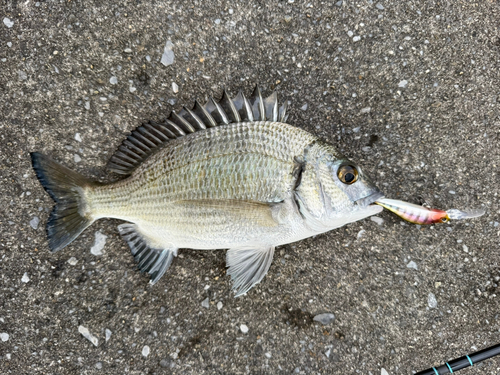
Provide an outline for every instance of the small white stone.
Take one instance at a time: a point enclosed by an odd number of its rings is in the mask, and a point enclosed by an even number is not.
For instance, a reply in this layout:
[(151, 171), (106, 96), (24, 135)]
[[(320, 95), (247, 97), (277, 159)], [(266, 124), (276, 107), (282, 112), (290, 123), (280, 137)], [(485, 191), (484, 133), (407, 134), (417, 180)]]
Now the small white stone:
[(209, 303), (209, 299), (208, 297), (204, 300), (203, 300), (201, 304), (202, 306), (203, 307), (207, 309), (208, 309), (210, 305)]
[(86, 110), (90, 110), (90, 103), (88, 100), (86, 103), (85, 101), (84, 107)]
[(14, 24), (14, 22), (13, 21), (6, 17), (3, 20), (3, 22), (8, 28), (12, 28)]
[(437, 301), (435, 295), (433, 293), (429, 293), (428, 298), (428, 306), (431, 308), (436, 308), (437, 306)]
[(217, 309), (220, 310), (222, 309), (223, 305), (223, 304), (220, 300), (217, 304)]
[(132, 94), (133, 93), (137, 90), (135, 87), (131, 86), (130, 85), (129, 90)]
[(8, 333), (2, 332), (4, 333), (0, 333), (0, 338), (2, 342), (4, 342), (8, 341), (10, 336), (9, 335)]
[(118, 82), (118, 80), (116, 76), (112, 76), (109, 81), (111, 84), (116, 85)]
[(308, 104), (304, 104), (301, 108), (301, 110), (306, 111), (308, 107)]
[(132, 49), (128, 48), (125, 48), (124, 51), (126, 53), (132, 53)]
[(249, 329), (247, 326), (248, 325), (242, 324), (241, 323), (240, 328), (241, 332), (245, 334), (248, 333)]
[(112, 334), (112, 333), (109, 329), (105, 329), (105, 341), (107, 342), (110, 338)]
[(360, 112), (361, 114), (368, 113), (371, 111), (371, 107), (364, 107), (366, 108), (362, 108)]
[(25, 272), (23, 276), (22, 277), (21, 281), (24, 283), (28, 283), (30, 280), (30, 279), (27, 273)]
[(273, 355), (269, 352), (266, 352), (265, 354), (266, 358), (270, 359), (272, 356)]
[(38, 228), (39, 222), (40, 221), (38, 217), (36, 215), (30, 222), (30, 226), (34, 229), (36, 230)]
[(408, 268), (412, 268), (413, 269), (418, 270), (418, 266), (414, 261), (410, 261), (407, 265), (406, 267)]
[(161, 59), (161, 63), (165, 66), (168, 66), (174, 63), (175, 57), (175, 55), (173, 49), (173, 43), (169, 40), (165, 43), (164, 52)]
[(359, 42), (357, 41), (361, 40), (361, 36), (356, 36), (353, 38), (353, 42)]
[(403, 88), (404, 88), (408, 85), (408, 81), (407, 80), (403, 80), (398, 83), (398, 87)]
[(352, 31), (350, 29), (347, 33), (349, 37), (352, 37), (354, 35)]
[(81, 137), (79, 133), (76, 133), (75, 136), (75, 140), (79, 142), (83, 142), (82, 141)]
[(387, 371), (383, 368), (381, 370), (381, 375), (389, 375)]
[(78, 154), (74, 154), (74, 159), (75, 163), (79, 163), (82, 159), (81, 158)]
[(179, 89), (178, 85), (174, 82), (172, 82), (172, 89), (174, 93), (178, 93)]
[(362, 237), (366, 231), (367, 230), (362, 229), (358, 232), (357, 237), (358, 239)]
[(142, 350), (142, 354), (145, 358), (146, 357), (150, 354), (150, 350), (149, 346), (145, 345)]
[(83, 326), (79, 326), (78, 329), (79, 333), (83, 335), (82, 336), (89, 340), (93, 345), (97, 347), (98, 345), (98, 338), (91, 334), (87, 328)]
[(457, 193), (456, 192), (452, 190), (450, 190), (449, 193), (453, 195)]
[(371, 220), (379, 225), (383, 225), (384, 221), (384, 219), (380, 217), (376, 216), (371, 216), (370, 218)]
[(12, 46), (12, 42), (7, 42), (7, 45), (10, 49)]
[(72, 258), (68, 259), (68, 263), (73, 266), (77, 264), (78, 260), (74, 257), (70, 257)]
[(95, 235), (95, 239), (94, 244), (91, 248), (90, 251), (93, 255), (98, 256), (103, 255), (102, 250), (104, 247), (106, 242), (107, 236), (96, 230)]

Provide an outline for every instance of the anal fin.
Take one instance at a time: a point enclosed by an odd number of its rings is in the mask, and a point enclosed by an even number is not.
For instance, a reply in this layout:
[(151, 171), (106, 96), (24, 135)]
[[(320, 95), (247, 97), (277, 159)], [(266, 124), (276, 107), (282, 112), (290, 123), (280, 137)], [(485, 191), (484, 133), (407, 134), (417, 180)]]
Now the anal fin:
[(163, 275), (172, 263), (174, 256), (177, 256), (177, 249), (168, 249), (154, 248), (149, 246), (146, 239), (139, 232), (136, 225), (132, 224), (122, 224), (118, 226), (119, 233), (128, 244), (135, 259), (138, 264), (138, 269), (142, 272), (147, 272), (151, 278), (150, 283), (155, 284)]
[(233, 289), (236, 293), (235, 297), (238, 297), (248, 292), (252, 287), (260, 282), (267, 273), (273, 260), (274, 250), (274, 246), (265, 247), (251, 246), (229, 249), (226, 255), (226, 262), (228, 269), (227, 273), (234, 280)]

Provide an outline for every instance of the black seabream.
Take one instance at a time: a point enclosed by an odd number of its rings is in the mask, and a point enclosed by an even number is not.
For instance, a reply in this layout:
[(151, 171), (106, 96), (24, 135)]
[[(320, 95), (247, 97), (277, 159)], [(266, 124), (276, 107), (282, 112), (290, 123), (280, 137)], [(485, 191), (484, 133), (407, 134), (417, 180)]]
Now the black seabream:
[(109, 184), (102, 184), (90, 180), (38, 153), (31, 153), (33, 166), (41, 183), (56, 203), (47, 224), (49, 245), (52, 251), (60, 251), (96, 220), (103, 218), (116, 218), (126, 222), (118, 227), (121, 235), (128, 243), (140, 269), (150, 275), (152, 283), (156, 283), (169, 267), (179, 248), (196, 249), (228, 249), (226, 256), (228, 271), (234, 281), (236, 296), (242, 295), (263, 279), (270, 267), (275, 247), (331, 230), (378, 213), (383, 207), (371, 203), (384, 196), (359, 167), (337, 151), (334, 146), (301, 129), (286, 123), (286, 105), (279, 106), (276, 92), (264, 99), (257, 87), (248, 99), (241, 92), (232, 100), (225, 90), (220, 101), (209, 100), (204, 106), (196, 102), (192, 109), (185, 108), (162, 122), (149, 122), (137, 128), (123, 142), (109, 162), (109, 170), (123, 175), (123, 179)]

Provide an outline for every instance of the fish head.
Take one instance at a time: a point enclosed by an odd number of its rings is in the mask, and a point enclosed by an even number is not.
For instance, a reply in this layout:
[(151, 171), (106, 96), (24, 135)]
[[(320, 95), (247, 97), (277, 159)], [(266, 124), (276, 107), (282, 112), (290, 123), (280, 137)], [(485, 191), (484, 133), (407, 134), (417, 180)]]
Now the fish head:
[(357, 164), (338, 153), (332, 145), (325, 143), (315, 145), (305, 154), (300, 184), (296, 188), (296, 199), (299, 203), (299, 210), (309, 226), (313, 229), (322, 232), (327, 231), (381, 212), (382, 208), (374, 203), (377, 199), (381, 199), (384, 195)]

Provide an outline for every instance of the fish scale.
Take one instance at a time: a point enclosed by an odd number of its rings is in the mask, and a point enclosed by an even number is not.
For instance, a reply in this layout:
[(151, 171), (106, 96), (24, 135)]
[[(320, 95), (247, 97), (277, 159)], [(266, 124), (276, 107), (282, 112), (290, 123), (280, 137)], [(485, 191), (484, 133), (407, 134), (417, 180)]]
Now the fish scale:
[(232, 100), (225, 91), (219, 103), (211, 99), (203, 106), (196, 102), (193, 108), (174, 112), (162, 122), (147, 122), (129, 134), (108, 162), (108, 169), (126, 177), (110, 184), (100, 184), (85, 178), (38, 153), (31, 154), (34, 168), (40, 181), (56, 202), (47, 226), (50, 249), (57, 251), (66, 246), (94, 221), (101, 218), (116, 218), (127, 222), (118, 226), (121, 235), (128, 244), (140, 270), (149, 273), (153, 283), (157, 282), (169, 267), (179, 248), (198, 249), (227, 249), (226, 260), (237, 296), (244, 294), (265, 276), (272, 261), (275, 247), (315, 235), (380, 212), (382, 208), (371, 204), (382, 195), (358, 166), (339, 153), (334, 146), (299, 128), (286, 123), (286, 105), (279, 107), (276, 92), (264, 99), (257, 87), (248, 99), (241, 92)]

